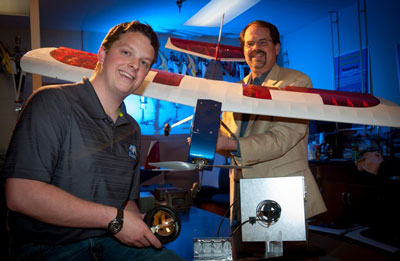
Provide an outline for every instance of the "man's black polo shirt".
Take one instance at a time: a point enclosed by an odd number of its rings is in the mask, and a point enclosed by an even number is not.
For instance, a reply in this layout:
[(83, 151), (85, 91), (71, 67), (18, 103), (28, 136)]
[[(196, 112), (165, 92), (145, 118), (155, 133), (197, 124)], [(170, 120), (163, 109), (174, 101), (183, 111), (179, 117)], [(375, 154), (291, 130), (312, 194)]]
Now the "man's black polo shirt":
[[(136, 121), (126, 113), (125, 105), (121, 103), (121, 113), (115, 124), (106, 114), (89, 80), (84, 77), (83, 82), (71, 84), (47, 87), (43, 87), (31, 96), (23, 110), (15, 128), (9, 147), (5, 164), (3, 168), (3, 177), (9, 177), (31, 179), (48, 183), (56, 186), (82, 199), (121, 208), (126, 200), (139, 198), (139, 171), (140, 129)], [(99, 229), (80, 229), (60, 227), (42, 223), (17, 213), (11, 213), (11, 224), (18, 242), (24, 237), (24, 242), (33, 242), (49, 244), (55, 244), (71, 242), (94, 236), (103, 235), (107, 231)]]

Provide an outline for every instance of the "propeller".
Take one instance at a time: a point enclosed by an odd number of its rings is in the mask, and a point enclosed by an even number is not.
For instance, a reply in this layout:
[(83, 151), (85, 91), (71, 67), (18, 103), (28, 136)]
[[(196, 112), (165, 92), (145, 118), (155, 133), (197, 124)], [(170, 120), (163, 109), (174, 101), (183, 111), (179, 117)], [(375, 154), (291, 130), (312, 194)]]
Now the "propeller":
[(172, 171), (189, 171), (197, 169), (197, 170), (201, 171), (205, 168), (210, 167), (222, 168), (235, 169), (249, 168), (248, 166), (244, 166), (224, 165), (207, 165), (207, 164), (206, 160), (202, 159), (197, 159), (194, 163), (190, 163), (181, 161), (175, 161), (159, 162), (147, 163), (151, 166), (162, 168), (165, 170)]

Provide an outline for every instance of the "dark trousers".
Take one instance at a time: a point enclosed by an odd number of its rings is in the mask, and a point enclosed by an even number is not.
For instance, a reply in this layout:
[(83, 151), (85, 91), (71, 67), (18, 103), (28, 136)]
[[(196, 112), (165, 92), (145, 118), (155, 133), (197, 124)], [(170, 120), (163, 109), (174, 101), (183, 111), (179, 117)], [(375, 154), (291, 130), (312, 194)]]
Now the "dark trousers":
[(121, 243), (113, 237), (105, 236), (103, 237), (97, 237), (84, 240), (75, 243), (63, 245), (56, 245), (56, 246), (32, 243), (24, 245), (14, 250), (13, 257), (14, 260), (92, 260), (159, 260), (167, 261), (184, 260), (168, 248), (156, 249), (152, 247), (144, 248), (131, 247)]

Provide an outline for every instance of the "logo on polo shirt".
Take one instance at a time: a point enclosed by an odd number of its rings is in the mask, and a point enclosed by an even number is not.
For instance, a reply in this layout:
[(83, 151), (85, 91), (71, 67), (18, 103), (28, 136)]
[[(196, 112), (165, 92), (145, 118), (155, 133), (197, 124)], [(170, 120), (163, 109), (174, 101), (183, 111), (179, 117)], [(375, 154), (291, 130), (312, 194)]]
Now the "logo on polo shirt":
[(136, 160), (137, 153), (136, 148), (136, 146), (134, 145), (130, 145), (128, 153), (129, 156)]

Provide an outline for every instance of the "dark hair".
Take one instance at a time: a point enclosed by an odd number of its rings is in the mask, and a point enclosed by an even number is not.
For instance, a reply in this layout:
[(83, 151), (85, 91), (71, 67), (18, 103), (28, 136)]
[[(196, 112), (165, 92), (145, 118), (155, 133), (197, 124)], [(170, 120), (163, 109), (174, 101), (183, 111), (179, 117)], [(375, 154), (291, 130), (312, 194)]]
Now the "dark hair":
[(278, 43), (280, 43), (280, 35), (278, 30), (276, 26), (270, 23), (261, 20), (257, 20), (248, 24), (241, 32), (239, 38), (242, 49), (243, 48), (245, 43), (244, 42), (244, 37), (247, 29), (252, 25), (256, 25), (267, 28), (270, 30), (270, 34), (273, 42), (275, 46)]
[[(127, 22), (119, 24), (111, 28), (104, 39), (101, 45), (105, 48), (106, 51), (110, 50), (113, 43), (120, 39), (121, 35), (127, 32), (139, 32), (148, 37), (155, 52), (153, 60), (151, 66), (156, 62), (159, 49), (160, 45), (157, 35), (153, 30), (150, 25), (141, 23), (135, 20), (136, 21)], [(97, 63), (96, 70), (97, 70), (98, 65)]]

